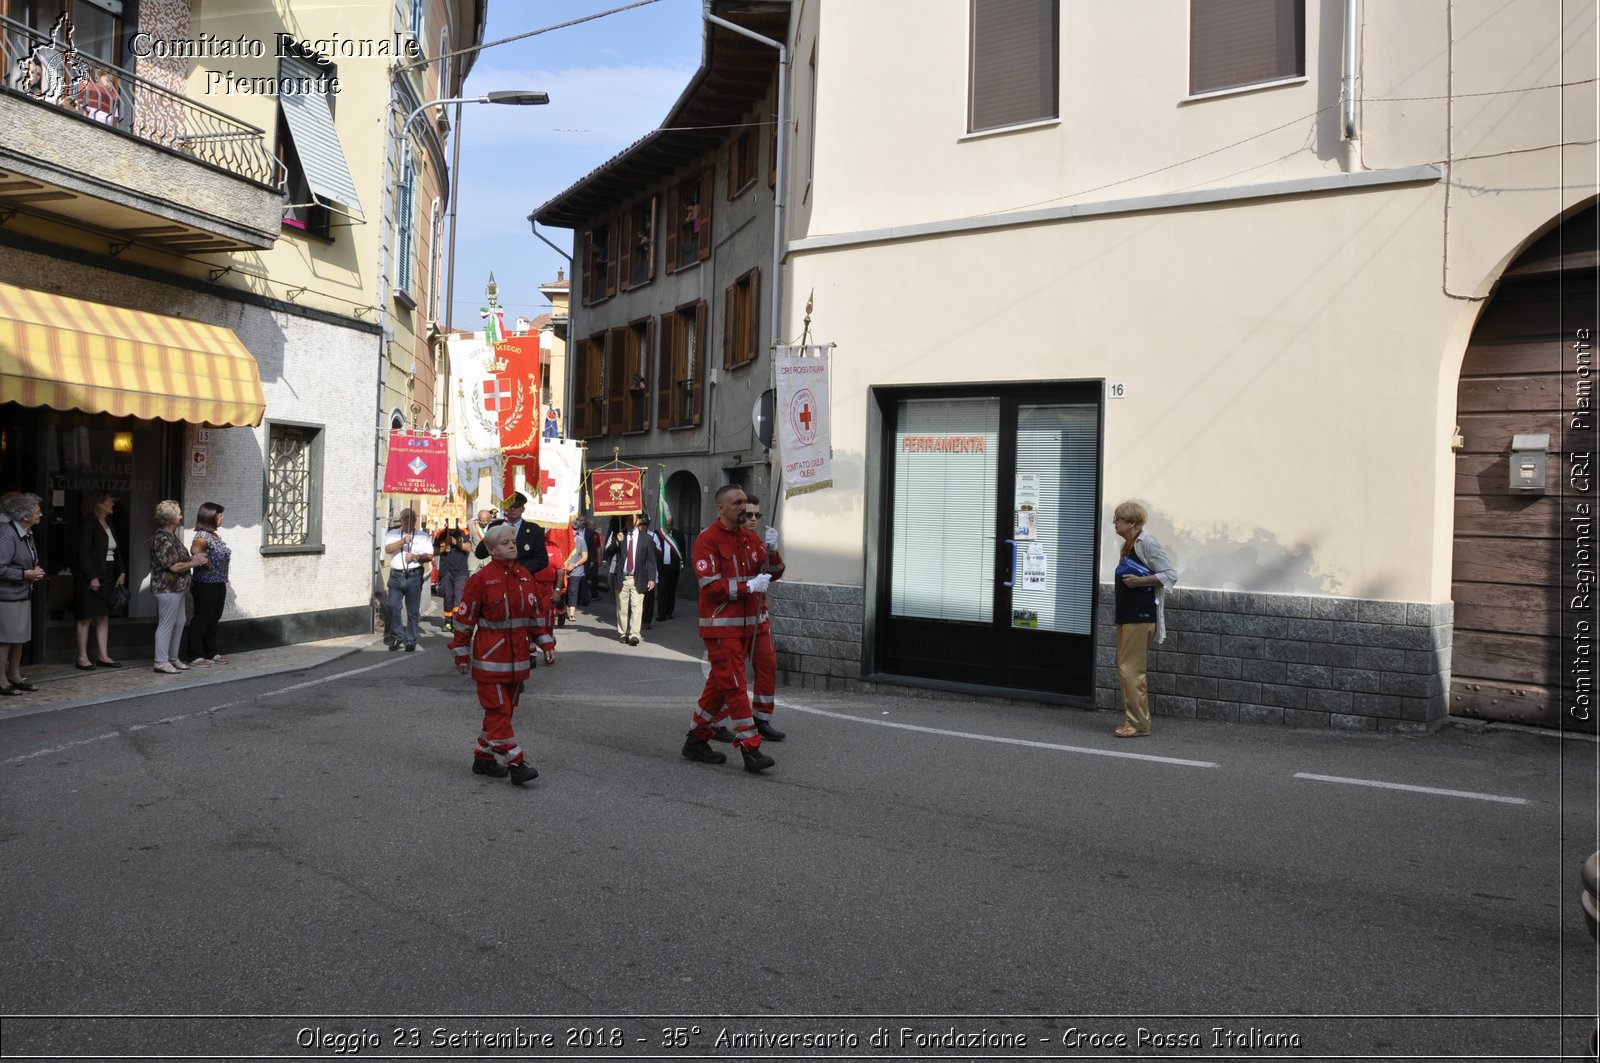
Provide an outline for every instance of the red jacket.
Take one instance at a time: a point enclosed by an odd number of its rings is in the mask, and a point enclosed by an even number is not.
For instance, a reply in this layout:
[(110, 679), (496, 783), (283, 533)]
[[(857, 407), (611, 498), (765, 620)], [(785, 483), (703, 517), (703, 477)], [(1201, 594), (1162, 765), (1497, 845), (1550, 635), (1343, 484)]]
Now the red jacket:
[[(774, 582), (782, 578), (786, 566), (780, 552), (775, 548), (765, 550), (766, 561), (761, 567), (761, 571), (770, 574)], [(761, 594), (758, 632), (770, 634), (770, 617), (766, 608), (766, 594)]]
[(538, 613), (539, 585), (521, 563), (492, 560), (469, 578), (454, 616), (454, 635), (449, 646), (457, 661), (470, 657), (471, 675), (475, 682), (511, 684), (527, 680), (532, 669), (533, 647), (541, 626)]
[(764, 595), (750, 593), (747, 588), (748, 580), (762, 572), (768, 557), (766, 547), (753, 532), (743, 528), (728, 531), (719, 520), (703, 531), (695, 541), (692, 564), (699, 588), (699, 626), (702, 639), (714, 639), (744, 637), (754, 634), (765, 617)]

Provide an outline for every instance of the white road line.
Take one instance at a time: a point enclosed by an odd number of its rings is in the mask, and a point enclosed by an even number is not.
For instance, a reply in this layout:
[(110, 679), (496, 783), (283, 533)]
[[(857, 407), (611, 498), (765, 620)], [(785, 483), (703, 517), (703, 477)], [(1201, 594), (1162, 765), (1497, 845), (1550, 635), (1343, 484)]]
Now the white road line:
[(1218, 763), (1085, 747), (1081, 747), (928, 727), (866, 718), (802, 706), (780, 699), (775, 703), (784, 709), (875, 726), (957, 738), (1123, 759), (1128, 759), (1199, 768), (1216, 768)]
[[(262, 693), (251, 698), (237, 700), (210, 707), (200, 712), (167, 717), (146, 723), (128, 725), (124, 729), (9, 758), (3, 762), (7, 765), (19, 764), (28, 760), (109, 739), (115, 738), (156, 725), (171, 724), (195, 717), (214, 714), (222, 710), (247, 704), (267, 698), (365, 673), (400, 662), (397, 660), (388, 660), (378, 664), (292, 685)], [(249, 677), (241, 677), (241, 681)]]
[(1524, 805), (1530, 803), (1527, 799), (1474, 792), (1377, 781), (1306, 773), (1295, 773), (1294, 778), (1422, 793), (1487, 801), (1501, 803)]

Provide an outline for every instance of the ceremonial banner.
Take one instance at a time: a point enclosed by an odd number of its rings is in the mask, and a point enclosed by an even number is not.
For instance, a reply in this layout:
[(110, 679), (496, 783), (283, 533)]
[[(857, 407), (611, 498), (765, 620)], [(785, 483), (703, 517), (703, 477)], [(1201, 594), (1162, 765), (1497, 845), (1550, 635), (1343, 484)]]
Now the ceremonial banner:
[(597, 516), (629, 515), (643, 511), (642, 470), (637, 468), (595, 470), (590, 476), (594, 507), (592, 512)]
[(782, 465), (782, 479), (785, 498), (833, 486), (831, 470), (831, 434), (829, 425), (828, 346), (778, 347), (775, 361), (777, 393), (775, 412), (778, 448)]
[(498, 399), (495, 371), (491, 364), (498, 360), (494, 350), (485, 344), (480, 335), (452, 336), (448, 342), (451, 372), (450, 434), (452, 439), (457, 482), (469, 495), (476, 492), (482, 475), (486, 472), (491, 476), (491, 490), (499, 489), (503, 473), (503, 461), (500, 451), (498, 406), (491, 416), (484, 406), (486, 388)]
[(391, 494), (442, 496), (447, 493), (449, 463), (448, 438), (430, 433), (395, 430), (390, 432), (383, 491)]
[(537, 475), (528, 479), (529, 490), (524, 492), (530, 499), (523, 516), (547, 527), (564, 527), (578, 510), (584, 448), (575, 441), (545, 440), (541, 447)]
[(490, 366), (495, 369), (497, 387), (494, 392), (498, 415), (500, 447), (506, 456), (538, 457), (543, 415), (539, 394), (541, 336), (508, 337), (493, 346), (497, 358)]

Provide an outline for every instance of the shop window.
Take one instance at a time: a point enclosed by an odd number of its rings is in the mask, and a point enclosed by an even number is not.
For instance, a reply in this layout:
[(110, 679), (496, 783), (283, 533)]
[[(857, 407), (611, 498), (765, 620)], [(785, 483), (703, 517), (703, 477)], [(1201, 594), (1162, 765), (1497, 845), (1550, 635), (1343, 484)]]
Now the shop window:
[(752, 269), (729, 286), (725, 294), (724, 347), (724, 366), (730, 368), (746, 364), (754, 360), (759, 350), (759, 270)]
[(619, 270), (624, 288), (638, 287), (651, 281), (655, 274), (656, 197), (652, 196), (636, 205), (623, 216), (624, 230), (620, 244), (621, 261)]
[(617, 260), (618, 226), (609, 221), (586, 230), (584, 249), (583, 304), (588, 305), (616, 294), (618, 277)]
[(661, 428), (682, 428), (700, 424), (702, 416), (705, 367), (704, 346), (706, 302), (698, 302), (661, 316), (659, 332), (662, 343), (658, 376), (657, 425)]
[(316, 425), (269, 421), (267, 425), (268, 445), (266, 492), (263, 525), (263, 552), (290, 552), (322, 549), (320, 519), (321, 506), (323, 429)]
[(708, 167), (676, 185), (668, 192), (667, 255), (669, 273), (690, 266), (709, 257), (711, 249), (711, 199), (713, 170)]
[(1305, 0), (1190, 0), (1190, 95), (1200, 94), (1301, 78), (1305, 76)]
[(740, 195), (755, 182), (757, 170), (757, 142), (754, 132), (747, 130), (736, 137), (731, 143), (729, 149), (728, 180), (728, 198), (733, 199)]
[(974, 132), (1058, 118), (1059, 44), (1059, 0), (972, 0), (969, 116), (968, 131)]

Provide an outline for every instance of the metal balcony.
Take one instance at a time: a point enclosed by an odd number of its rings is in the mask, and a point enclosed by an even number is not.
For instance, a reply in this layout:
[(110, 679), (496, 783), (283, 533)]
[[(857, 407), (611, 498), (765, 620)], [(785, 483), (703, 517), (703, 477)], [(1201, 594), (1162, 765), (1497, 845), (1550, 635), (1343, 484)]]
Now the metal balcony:
[(15, 210), (56, 218), (106, 233), (114, 242), (135, 241), (179, 252), (270, 248), (281, 230), (284, 169), (266, 146), (264, 131), (129, 72), (73, 50), (70, 25), (62, 20), (46, 35), (8, 18), (0, 18), (0, 222)]

